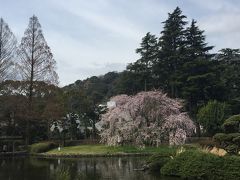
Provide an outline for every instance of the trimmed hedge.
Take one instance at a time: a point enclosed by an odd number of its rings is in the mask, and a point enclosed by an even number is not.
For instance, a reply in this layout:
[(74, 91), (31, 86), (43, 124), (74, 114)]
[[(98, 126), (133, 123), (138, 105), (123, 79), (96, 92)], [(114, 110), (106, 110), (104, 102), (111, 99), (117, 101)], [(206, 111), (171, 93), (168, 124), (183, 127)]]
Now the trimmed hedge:
[(173, 159), (167, 162), (161, 169), (161, 174), (165, 175), (166, 176), (177, 176), (182, 178), (191, 179), (207, 179), (212, 180), (216, 179), (221, 180), (239, 180), (240, 178), (240, 157), (234, 156), (229, 156), (221, 157), (208, 153), (200, 152), (202, 151), (186, 151), (177, 156)]
[(240, 115), (236, 115), (232, 116), (230, 118), (226, 119), (224, 123), (223, 122), (223, 127), (226, 133), (234, 133), (239, 132), (240, 134)]
[(223, 126), (225, 133), (217, 133), (213, 138), (215, 142), (216, 142), (218, 147), (225, 149), (228, 153), (233, 154), (238, 154), (238, 153), (240, 150), (240, 115), (235, 115), (225, 120)]
[(232, 133), (228, 134), (222, 133), (217, 133), (216, 136), (215, 134), (213, 138), (215, 142), (216, 141), (219, 145), (223, 145), (224, 147), (224, 144), (231, 144), (235, 142), (238, 142), (239, 136), (240, 138), (240, 133)]
[(46, 152), (59, 146), (57, 145), (59, 144), (57, 144), (53, 142), (42, 142), (40, 143), (36, 143), (29, 146), (29, 153), (41, 153)]

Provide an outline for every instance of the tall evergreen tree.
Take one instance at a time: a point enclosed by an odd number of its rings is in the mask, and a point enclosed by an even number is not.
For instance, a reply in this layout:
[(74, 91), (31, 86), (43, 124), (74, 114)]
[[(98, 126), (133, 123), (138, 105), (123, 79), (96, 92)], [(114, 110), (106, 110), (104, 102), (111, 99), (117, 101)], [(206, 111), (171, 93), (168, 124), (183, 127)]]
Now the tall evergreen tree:
[(139, 58), (135, 63), (130, 64), (127, 68), (132, 72), (134, 72), (136, 75), (141, 76), (144, 84), (144, 86), (143, 86), (145, 91), (147, 90), (149, 85), (152, 87), (153, 86), (152, 77), (152, 67), (153, 63), (156, 59), (158, 51), (158, 44), (156, 36), (151, 34), (148, 32), (142, 39), (142, 41), (139, 48), (136, 49), (136, 54), (137, 52), (140, 56), (140, 60)]
[[(180, 82), (181, 82), (181, 92), (183, 97), (187, 99), (188, 99), (190, 95), (184, 96), (189, 93), (185, 91), (190, 91), (194, 88), (189, 83), (190, 78), (191, 80), (195, 79), (196, 81), (197, 77), (199, 77), (204, 78), (202, 77), (208, 78), (209, 73), (213, 73), (211, 67), (214, 64), (210, 62), (210, 58), (213, 56), (208, 52), (214, 47), (212, 46), (208, 46), (205, 39), (204, 31), (200, 30), (198, 26), (196, 26), (196, 21), (192, 20), (190, 27), (187, 28), (185, 34), (185, 39), (184, 60), (184, 64), (182, 67), (181, 72), (178, 77)], [(193, 101), (189, 99), (188, 103), (190, 105), (189, 108), (191, 110), (193, 105), (195, 108), (197, 101), (196, 103), (192, 102), (189, 102), (189, 101)], [(194, 89), (200, 92), (201, 91), (199, 88), (195, 87)], [(198, 84), (201, 86), (203, 85)], [(193, 85), (196, 86), (196, 84)], [(203, 75), (205, 74), (206, 76)]]
[(209, 52), (214, 46), (208, 46), (205, 38), (204, 31), (200, 30), (196, 24), (196, 20), (192, 20), (190, 26), (186, 29), (185, 36), (184, 62), (181, 72), (178, 77), (179, 79), (181, 90), (181, 97), (185, 99), (186, 101), (187, 110), (189, 111), (196, 123), (197, 130), (198, 135), (200, 135), (200, 129), (198, 121), (196, 119), (196, 114), (199, 108), (200, 107), (205, 104), (211, 99), (224, 100), (225, 98), (225, 90), (224, 85), (220, 78), (218, 69), (216, 68), (217, 62), (210, 59), (213, 55)]
[(113, 85), (113, 94), (115, 95), (119, 94), (123, 94), (132, 95), (137, 93), (138, 92), (143, 91), (142, 80), (136, 73), (129, 71), (124, 71), (120, 73), (119, 76)]
[(168, 14), (168, 18), (167, 20), (163, 22), (164, 26), (164, 30), (161, 33), (162, 36), (160, 37), (159, 42), (161, 50), (160, 49), (158, 60), (154, 70), (159, 79), (164, 86), (167, 86), (167, 91), (169, 91), (172, 97), (177, 97), (178, 95), (177, 75), (177, 71), (179, 70), (183, 63), (183, 52), (185, 44), (184, 37), (185, 31), (184, 26), (188, 23), (185, 21), (186, 17), (186, 16), (182, 14), (181, 8), (177, 7), (173, 12)]
[(225, 49), (221, 49), (215, 58), (219, 63), (219, 64), (218, 68), (222, 70), (221, 75), (221, 76), (228, 91), (228, 101), (231, 106), (232, 106), (232, 110), (234, 114), (239, 114), (240, 112), (240, 49), (236, 49), (226, 48)]
[(5, 21), (1, 18), (0, 19), (0, 82), (10, 78), (11, 72), (10, 73), (10, 68), (14, 63), (14, 58), (16, 51), (16, 47), (17, 41), (14, 35), (11, 31), (9, 27)]
[(214, 46), (208, 46), (208, 45), (205, 38), (204, 31), (199, 29), (198, 25), (197, 27), (196, 24), (197, 22), (194, 20), (192, 20), (190, 27), (189, 26), (186, 30), (185, 37), (186, 42), (185, 51), (185, 55), (186, 61), (192, 61), (199, 57), (207, 59), (211, 57), (213, 56), (208, 52), (213, 49)]

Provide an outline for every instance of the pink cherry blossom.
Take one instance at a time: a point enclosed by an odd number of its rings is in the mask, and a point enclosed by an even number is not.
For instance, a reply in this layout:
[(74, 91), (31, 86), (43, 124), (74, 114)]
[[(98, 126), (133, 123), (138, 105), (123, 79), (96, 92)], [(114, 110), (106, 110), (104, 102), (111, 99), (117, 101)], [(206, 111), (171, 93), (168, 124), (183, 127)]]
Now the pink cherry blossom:
[(181, 111), (183, 106), (183, 101), (179, 99), (171, 99), (165, 94), (160, 91), (149, 91), (147, 92), (141, 92), (134, 96), (120, 95), (111, 98), (111, 101), (115, 102), (116, 106), (109, 108), (107, 112), (103, 114), (101, 118), (102, 130), (100, 134), (102, 142), (110, 145), (133, 144), (138, 146), (149, 145), (155, 145), (168, 142), (170, 145), (174, 145), (183, 144), (185, 141), (187, 136), (189, 136), (193, 133), (195, 126), (193, 122), (189, 117), (187, 113)]

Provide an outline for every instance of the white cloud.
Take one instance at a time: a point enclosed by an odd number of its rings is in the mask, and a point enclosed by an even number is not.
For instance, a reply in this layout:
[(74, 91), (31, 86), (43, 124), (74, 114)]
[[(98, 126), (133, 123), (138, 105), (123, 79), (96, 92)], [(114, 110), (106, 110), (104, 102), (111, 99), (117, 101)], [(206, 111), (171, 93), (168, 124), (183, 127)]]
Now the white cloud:
[(194, 4), (196, 9), (199, 8), (201, 8), (209, 11), (209, 13), (213, 12), (214, 11), (230, 11), (238, 11), (239, 7), (238, 8), (237, 3), (239, 6), (239, 4), (238, 0), (184, 0), (188, 3), (186, 4)]
[[(111, 13), (111, 8), (114, 8), (107, 3), (102, 1), (97, 1), (94, 3), (85, 4), (81, 1), (74, 1), (67, 3), (65, 3), (62, 1), (57, 3), (60, 6), (66, 11), (77, 16), (76, 18), (81, 18), (90, 23), (97, 28), (103, 29), (107, 31), (107, 33), (113, 33), (110, 35), (115, 36), (121, 36), (134, 39), (136, 40), (144, 34), (146, 32), (143, 30), (141, 30), (141, 27), (135, 26), (137, 25), (130, 21), (123, 15)], [(97, 10), (96, 9), (101, 9), (101, 11)], [(96, 11), (92, 11), (93, 8)], [(106, 11), (102, 10), (106, 9)], [(81, 4), (83, 3), (84, 5)]]
[(225, 33), (226, 35), (229, 33), (234, 33), (239, 32), (240, 34), (240, 13), (233, 13), (229, 12), (231, 13), (213, 15), (208, 17), (201, 20), (201, 27), (209, 34), (217, 34), (219, 35)]

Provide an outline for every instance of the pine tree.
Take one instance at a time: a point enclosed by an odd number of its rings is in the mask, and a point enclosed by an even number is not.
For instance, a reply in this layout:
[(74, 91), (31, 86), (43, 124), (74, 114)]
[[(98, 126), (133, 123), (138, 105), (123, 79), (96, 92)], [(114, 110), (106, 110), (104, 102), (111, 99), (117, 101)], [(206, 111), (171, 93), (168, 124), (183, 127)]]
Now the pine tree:
[(233, 64), (239, 62), (240, 56), (240, 49), (234, 49), (228, 48), (224, 48), (223, 50), (222, 48), (216, 56), (217, 60), (219, 61), (223, 61), (224, 63)]
[[(182, 95), (181, 96), (187, 99), (187, 103), (190, 111), (196, 107), (199, 100), (205, 100), (206, 95), (202, 94), (200, 99), (196, 96), (193, 100), (189, 94), (201, 94), (203, 86), (197, 82), (201, 79), (202, 82), (207, 82), (206, 87), (210, 82), (211, 78), (208, 76), (214, 76), (212, 67), (215, 63), (210, 62), (210, 58), (213, 56), (209, 52), (214, 46), (208, 46), (205, 39), (204, 31), (200, 30), (198, 26), (196, 26), (196, 21), (192, 20), (191, 26), (187, 28), (185, 34), (185, 39), (184, 60), (184, 64), (182, 67), (181, 72), (178, 77), (180, 79), (177, 81), (181, 82), (181, 91)], [(189, 82), (195, 80), (194, 84)], [(205, 80), (204, 78), (210, 78)], [(192, 92), (194, 88), (194, 93)]]
[[(186, 107), (189, 112), (194, 120), (196, 120), (196, 115), (198, 108), (208, 102), (209, 99), (219, 99), (219, 93), (224, 91), (223, 85), (217, 75), (217, 72), (214, 66), (215, 62), (209, 60), (213, 56), (209, 52), (214, 46), (208, 46), (205, 38), (204, 31), (200, 30), (198, 26), (196, 25), (196, 21), (193, 19), (190, 25), (185, 32), (185, 38), (184, 59), (184, 63), (180, 72), (178, 76), (178, 82), (180, 82), (180, 90), (182, 98), (186, 99)], [(200, 135), (200, 127), (198, 122), (196, 121), (197, 130), (197, 134)], [(221, 96), (224, 97), (224, 92)]]
[(168, 91), (170, 91), (171, 97), (176, 97), (178, 96), (177, 81), (177, 73), (183, 63), (183, 52), (185, 44), (184, 37), (185, 31), (184, 27), (187, 23), (185, 20), (186, 16), (182, 15), (182, 11), (178, 6), (173, 12), (168, 14), (168, 18), (167, 20), (163, 22), (164, 26), (164, 30), (161, 33), (162, 36), (160, 37), (159, 42), (161, 50), (160, 50), (157, 63), (156, 62), (155, 70), (154, 70), (159, 79)]
[(218, 62), (219, 62), (219, 66), (217, 67), (222, 70), (221, 75), (221, 76), (228, 91), (228, 100), (232, 107), (234, 115), (235, 114), (239, 114), (240, 112), (240, 49), (236, 49), (224, 48), (226, 49), (221, 49), (217, 55), (215, 57)]
[(212, 57), (212, 55), (208, 52), (213, 49), (214, 46), (208, 46), (205, 39), (204, 31), (200, 30), (198, 26), (196, 26), (196, 23), (198, 23), (194, 20), (192, 20), (190, 27), (189, 26), (186, 30), (185, 36), (186, 42), (185, 51), (185, 55), (186, 61), (192, 61), (199, 57), (207, 59), (208, 58)]
[(14, 35), (11, 31), (9, 27), (4, 21), (1, 17), (0, 20), (0, 82), (1, 82), (9, 78), (10, 78), (11, 73), (10, 70), (11, 66), (13, 66), (14, 62), (14, 58), (16, 51), (16, 47), (17, 41)]
[[(208, 46), (205, 39), (204, 31), (200, 30), (198, 26), (196, 26), (196, 21), (192, 20), (190, 27), (187, 28), (185, 34), (185, 38), (184, 59), (184, 64), (182, 67), (181, 72), (178, 77), (180, 82), (181, 82), (182, 89), (181, 91), (183, 95), (186, 94), (187, 88), (191, 89), (193, 88), (186, 86), (189, 84), (188, 81), (190, 79), (195, 79), (200, 76), (203, 77), (203, 73), (205, 74), (212, 73), (212, 72), (207, 71), (211, 69), (211, 67), (207, 67), (213, 65), (213, 64), (209, 62), (210, 59), (213, 55), (208, 52), (212, 49), (213, 49), (213, 46)], [(205, 67), (205, 70), (203, 70), (203, 67)], [(192, 101), (188, 103), (192, 104)], [(183, 98), (187, 98), (189, 97), (185, 97)]]
[(43, 81), (50, 84), (57, 84), (58, 80), (58, 76), (55, 70), (56, 63), (54, 59), (50, 49), (43, 35), (42, 31), (41, 26), (36, 16), (32, 16), (30, 19), (29, 24), (25, 32), (20, 44), (18, 54), (20, 59), (19, 68), (23, 79), (29, 83), (29, 90), (28, 94), (29, 104), (29, 116), (27, 119), (26, 142), (28, 145), (30, 136), (29, 123), (32, 116), (32, 104), (34, 93), (34, 83), (38, 81)]
[(127, 68), (132, 72), (138, 75), (138, 76), (142, 76), (143, 81), (144, 85), (144, 89), (145, 91), (147, 90), (149, 85), (153, 86), (152, 81), (151, 83), (152, 75), (152, 69), (153, 63), (156, 59), (158, 51), (158, 44), (156, 36), (151, 34), (148, 32), (142, 39), (142, 41), (139, 48), (136, 49), (136, 53), (140, 54), (140, 59), (139, 59), (134, 63), (130, 64)]

